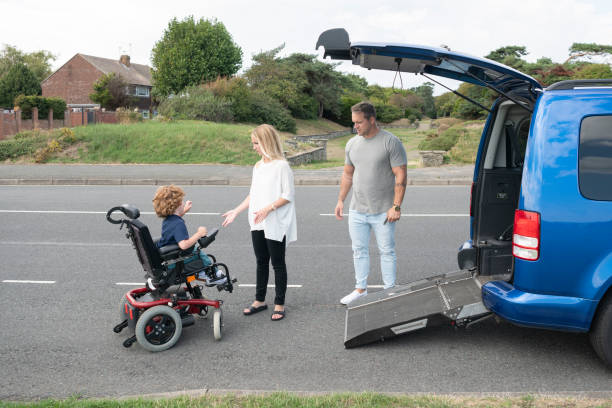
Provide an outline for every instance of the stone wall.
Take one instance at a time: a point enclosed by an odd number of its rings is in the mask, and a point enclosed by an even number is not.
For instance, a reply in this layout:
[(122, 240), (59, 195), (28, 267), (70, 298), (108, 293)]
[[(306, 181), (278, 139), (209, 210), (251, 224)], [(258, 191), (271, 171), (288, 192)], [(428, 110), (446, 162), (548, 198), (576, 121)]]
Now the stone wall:
[(294, 166), (309, 163), (313, 161), (322, 161), (326, 160), (326, 147), (316, 147), (316, 148), (290, 156), (286, 158), (290, 165)]

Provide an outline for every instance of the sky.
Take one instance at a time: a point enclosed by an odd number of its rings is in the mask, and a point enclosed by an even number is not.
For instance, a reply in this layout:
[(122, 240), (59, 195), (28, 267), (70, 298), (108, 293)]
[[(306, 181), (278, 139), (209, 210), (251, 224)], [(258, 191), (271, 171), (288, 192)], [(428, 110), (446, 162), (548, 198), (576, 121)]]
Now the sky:
[[(128, 53), (133, 63), (151, 65), (151, 50), (162, 37), (172, 18), (182, 19), (191, 15), (198, 19), (215, 19), (223, 23), (243, 53), (243, 70), (251, 65), (253, 55), (285, 44), (281, 57), (295, 52), (315, 54), (322, 58), (323, 49), (314, 50), (319, 33), (331, 28), (346, 28), (352, 42), (362, 41), (419, 44), (433, 46), (447, 45), (452, 50), (483, 57), (491, 51), (507, 45), (525, 45), (529, 54), (525, 57), (529, 62), (545, 56), (562, 63), (568, 56), (568, 49), (574, 42), (612, 45), (612, 0), (500, 0), (496, 1), (442, 0), (419, 1), (409, 0), (348, 1), (322, 0), (298, 1), (247, 0), (203, 0), (147, 1), (135, 0), (91, 2), (69, 0), (45, 1), (21, 0), (0, 0), (0, 45), (8, 44), (26, 52), (46, 50), (57, 56), (52, 69), (57, 69), (77, 53), (113, 59)], [(365, 77), (371, 85), (392, 86), (395, 73), (389, 71), (369, 71), (342, 61), (338, 69), (343, 72), (351, 72)], [(421, 77), (404, 73), (402, 77), (404, 88), (418, 86), (427, 80)], [(442, 82), (455, 89), (459, 83), (449, 80)], [(444, 90), (436, 86), (436, 95)]]

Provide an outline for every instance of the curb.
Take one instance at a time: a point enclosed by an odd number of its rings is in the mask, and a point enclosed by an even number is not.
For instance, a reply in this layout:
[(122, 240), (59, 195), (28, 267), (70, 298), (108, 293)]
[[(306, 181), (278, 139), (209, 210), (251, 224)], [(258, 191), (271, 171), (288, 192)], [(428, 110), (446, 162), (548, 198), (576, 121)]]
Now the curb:
[[(0, 179), (0, 185), (95, 185), (99, 186), (106, 185), (166, 185), (170, 184), (185, 185), (218, 186), (228, 185), (233, 186), (249, 186), (251, 182), (251, 178), (233, 178), (221, 177), (197, 179), (148, 179), (126, 178), (52, 178), (30, 179)], [(465, 178), (443, 179), (426, 178), (422, 179), (407, 179), (407, 185), (419, 186), (428, 185), (440, 186), (449, 185), (470, 185), (473, 180)], [(334, 178), (317, 178), (295, 177), (295, 185), (304, 186), (327, 186), (340, 184), (340, 179)]]

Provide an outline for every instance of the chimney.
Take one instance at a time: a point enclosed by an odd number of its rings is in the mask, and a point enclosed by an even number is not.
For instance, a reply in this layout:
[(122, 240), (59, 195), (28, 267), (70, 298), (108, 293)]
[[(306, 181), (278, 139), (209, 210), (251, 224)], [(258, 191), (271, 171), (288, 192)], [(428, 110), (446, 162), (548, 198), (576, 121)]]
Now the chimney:
[(130, 67), (130, 56), (128, 55), (121, 55), (120, 58), (119, 62), (127, 67)]

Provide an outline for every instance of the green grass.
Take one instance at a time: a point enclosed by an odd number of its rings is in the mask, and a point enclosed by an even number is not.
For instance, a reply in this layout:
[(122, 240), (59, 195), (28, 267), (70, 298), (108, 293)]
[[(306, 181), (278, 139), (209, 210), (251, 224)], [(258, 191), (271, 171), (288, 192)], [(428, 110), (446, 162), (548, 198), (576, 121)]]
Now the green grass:
[(53, 161), (76, 161), (84, 163), (196, 163), (251, 164), (257, 161), (257, 155), (252, 149), (249, 135), (254, 126), (191, 121), (161, 122), (150, 121), (144, 123), (120, 125), (103, 124), (92, 126), (79, 127), (74, 129), (76, 137), (84, 142), (85, 147), (73, 158), (56, 157)]
[(478, 397), (462, 396), (458, 397), (426, 395), (410, 396), (394, 396), (375, 393), (352, 393), (305, 396), (283, 392), (263, 395), (209, 395), (198, 397), (189, 397), (185, 396), (169, 399), (127, 399), (121, 400), (99, 399), (82, 399), (75, 397), (63, 400), (46, 400), (23, 403), (0, 402), (0, 407), (26, 407), (45, 408), (49, 407), (68, 408), (78, 407), (115, 408), (154, 408), (163, 407), (180, 408), (203, 407), (228, 408), (254, 408), (258, 407), (279, 408), (307, 407), (312, 408), (340, 408), (357, 407), (370, 408), (421, 407), (426, 408), (495, 407), (563, 407), (567, 408), (600, 407), (612, 407), (612, 399), (598, 399), (559, 397), (544, 397), (527, 395), (516, 397)]
[[(60, 131), (47, 132), (43, 131), (27, 132), (0, 142), (0, 161), (15, 162), (88, 163), (142, 163), (146, 164), (165, 163), (194, 164), (207, 163), (251, 165), (259, 159), (250, 142), (250, 134), (255, 124), (229, 124), (198, 121), (173, 121), (169, 122), (147, 121), (133, 124), (102, 124), (73, 128), (74, 137), (70, 138), (71, 144), (63, 140), (60, 147), (53, 147), (52, 142), (59, 137)], [(445, 163), (462, 164), (474, 162), (483, 123), (479, 121), (456, 123), (449, 131), (461, 130), (455, 146), (446, 154)], [(390, 131), (400, 138), (408, 153), (408, 167), (417, 167), (419, 163), (418, 147), (433, 130), (418, 130), (411, 128), (391, 128)], [(352, 135), (327, 141), (327, 161), (310, 163), (297, 168), (314, 169), (344, 166), (344, 147)], [(324, 120), (305, 121), (298, 120), (298, 134), (317, 134), (346, 129), (332, 122)], [(290, 138), (293, 134), (281, 133), (283, 138)]]

